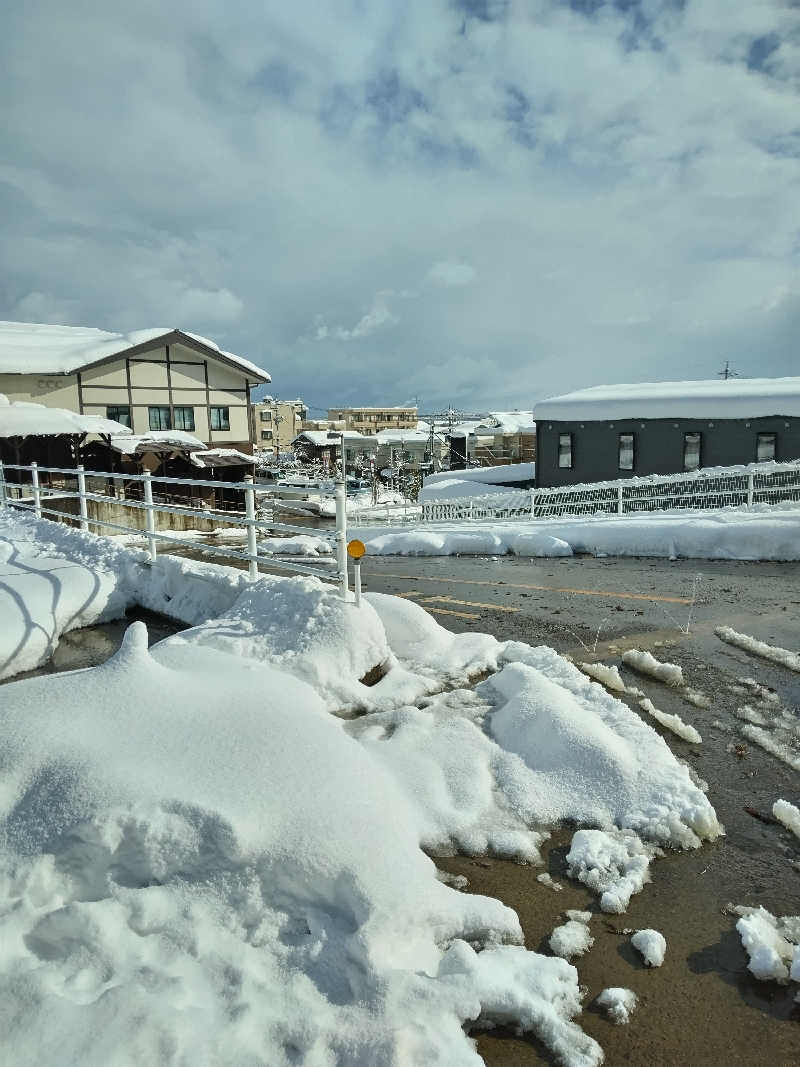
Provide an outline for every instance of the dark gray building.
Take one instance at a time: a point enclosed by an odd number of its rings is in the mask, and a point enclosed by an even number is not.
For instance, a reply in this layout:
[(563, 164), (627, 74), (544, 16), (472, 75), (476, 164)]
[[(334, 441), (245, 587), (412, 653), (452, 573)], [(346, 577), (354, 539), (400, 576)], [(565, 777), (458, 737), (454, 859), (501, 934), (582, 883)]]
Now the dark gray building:
[(800, 377), (772, 379), (750, 379), (649, 383), (593, 387), (543, 401), (534, 408), (537, 428), (536, 485), (544, 487), (610, 480), (641, 475), (664, 474), (772, 460), (785, 461), (800, 459)]

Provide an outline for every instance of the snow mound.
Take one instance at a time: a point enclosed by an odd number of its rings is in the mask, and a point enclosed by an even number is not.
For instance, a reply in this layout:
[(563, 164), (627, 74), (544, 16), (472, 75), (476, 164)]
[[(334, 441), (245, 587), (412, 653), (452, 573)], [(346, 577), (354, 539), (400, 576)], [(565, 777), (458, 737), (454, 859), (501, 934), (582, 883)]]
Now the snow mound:
[(607, 832), (589, 829), (577, 831), (573, 837), (567, 859), (569, 876), (578, 879), (601, 896), (600, 904), (603, 912), (622, 913), (627, 909), (631, 896), (641, 891), (645, 884), (650, 881), (649, 866), (651, 859), (659, 852), (654, 847), (643, 843), (636, 835), (628, 831)]
[(679, 665), (659, 661), (649, 652), (632, 649), (623, 653), (622, 660), (624, 664), (643, 674), (650, 676), (668, 685), (675, 686), (684, 686), (683, 672)]
[(635, 993), (628, 989), (620, 987), (609, 987), (601, 992), (595, 1002), (598, 1007), (605, 1009), (607, 1015), (612, 1022), (618, 1025), (623, 1025), (629, 1022), (632, 1013), (637, 1005), (637, 998)]
[(679, 764), (663, 739), (626, 705), (597, 686), (551, 649), (510, 643), (503, 650), (504, 669), (479, 686), (477, 692), (492, 702), (496, 709), (488, 720), (488, 732), (506, 752), (520, 757), (498, 769), (498, 783), (512, 807), (533, 824), (550, 824), (567, 819), (608, 829), (625, 827), (652, 841), (682, 847), (697, 847), (702, 839), (714, 839), (723, 831), (706, 796), (691, 780), (688, 769)]
[(639, 706), (664, 727), (687, 742), (694, 744), (702, 744), (702, 737), (696, 729), (682, 720), (677, 714), (668, 714), (658, 710), (648, 698), (639, 700)]
[(742, 907), (734, 909), (742, 915), (736, 925), (748, 958), (748, 968), (759, 981), (773, 980), (784, 984), (790, 980), (800, 982), (800, 916), (777, 918), (761, 906), (754, 908)]
[(800, 809), (788, 802), (780, 799), (773, 804), (772, 812), (773, 816), (777, 819), (798, 838), (800, 838)]
[(715, 628), (716, 635), (725, 642), (760, 657), (776, 663), (796, 672), (800, 672), (800, 654), (775, 646), (770, 645), (748, 635), (737, 632), (730, 627), (723, 626)]
[(641, 954), (647, 967), (658, 967), (662, 965), (666, 952), (666, 941), (661, 933), (653, 929), (644, 929), (636, 932), (631, 939), (631, 943)]
[(539, 529), (522, 529), (511, 527), (490, 528), (461, 523), (450, 528), (422, 527), (385, 533), (382, 529), (360, 529), (359, 534), (366, 546), (368, 554), (381, 555), (487, 555), (511, 553), (520, 556), (553, 557), (572, 556), (572, 549), (565, 541)]
[(600, 663), (592, 663), (582, 662), (578, 664), (581, 671), (610, 690), (621, 692), (626, 692), (626, 686), (619, 673), (618, 668), (614, 665), (608, 665)]
[(264, 552), (280, 556), (295, 555), (304, 556), (313, 558), (331, 555), (333, 551), (331, 543), (323, 538), (304, 534), (288, 537), (263, 537), (258, 542), (259, 553)]
[[(554, 928), (549, 939), (549, 946), (554, 955), (562, 958), (569, 959), (575, 956), (582, 956), (594, 944), (594, 939), (591, 935), (587, 924), (589, 920), (581, 920), (570, 917), (566, 923)], [(578, 913), (583, 915), (591, 913)]]

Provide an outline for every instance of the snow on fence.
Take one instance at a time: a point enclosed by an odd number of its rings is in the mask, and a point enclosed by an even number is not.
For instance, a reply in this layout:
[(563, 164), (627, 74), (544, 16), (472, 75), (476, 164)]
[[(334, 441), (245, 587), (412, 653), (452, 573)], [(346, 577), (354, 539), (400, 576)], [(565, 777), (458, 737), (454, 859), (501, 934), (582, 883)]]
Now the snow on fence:
[(573, 515), (601, 514), (618, 515), (678, 508), (718, 509), (723, 507), (759, 504), (773, 504), (783, 501), (800, 501), (800, 462), (759, 464), (746, 467), (716, 468), (666, 476), (652, 476), (561, 487), (518, 490), (489, 496), (427, 501), (422, 504), (422, 522), (475, 521), (499, 519), (542, 519)]
[[(273, 532), (308, 535), (309, 528), (275, 522), (268, 512), (256, 513), (256, 487), (250, 475), (240, 482), (169, 478), (159, 475), (156, 479), (148, 472), (141, 475), (89, 470), (80, 465), (74, 469), (0, 463), (0, 507), (9, 506), (34, 513), (38, 519), (43, 517), (74, 522), (85, 532), (93, 525), (105, 532), (139, 534), (146, 537), (151, 560), (156, 560), (159, 540), (174, 546), (198, 548), (197, 541), (155, 531), (156, 513), (201, 518), (218, 518), (228, 524), (246, 528), (247, 550), (243, 551), (224, 545), (202, 545), (203, 553), (247, 561), (251, 578), (257, 578), (259, 561), (277, 569), (306, 574), (339, 584), (343, 598), (347, 598), (348, 583), (346, 533), (345, 488), (340, 480), (335, 487), (336, 513), (335, 529), (329, 532), (314, 530), (314, 537), (332, 542), (335, 552), (336, 570), (326, 571), (312, 565), (257, 554), (258, 532), (268, 534)], [(89, 516), (89, 501), (108, 503), (145, 513), (145, 528)], [(211, 509), (190, 495), (194, 488), (217, 490), (224, 489), (242, 493), (243, 507), (238, 511)], [(78, 501), (78, 514), (46, 504), (73, 499)], [(177, 488), (159, 501), (154, 501), (153, 484)], [(108, 491), (89, 491), (86, 479), (91, 479), (94, 487)], [(14, 481), (8, 480), (5, 473), (18, 472)], [(184, 500), (183, 504), (166, 503), (165, 500)]]

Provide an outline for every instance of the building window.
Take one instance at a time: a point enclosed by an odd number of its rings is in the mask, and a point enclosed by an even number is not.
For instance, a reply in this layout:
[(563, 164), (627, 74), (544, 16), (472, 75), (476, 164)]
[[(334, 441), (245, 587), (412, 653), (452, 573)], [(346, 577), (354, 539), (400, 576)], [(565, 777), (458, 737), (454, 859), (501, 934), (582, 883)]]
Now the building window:
[(150, 430), (171, 430), (170, 408), (167, 406), (149, 406), (148, 409)]
[(229, 407), (213, 406), (210, 409), (210, 425), (212, 430), (230, 430)]
[(126, 405), (122, 406), (108, 406), (106, 416), (109, 419), (117, 422), (122, 425), (130, 428), (132, 424), (131, 419), (130, 407)]
[(559, 434), (558, 465), (560, 469), (572, 469), (573, 465), (573, 452), (572, 441), (573, 435), (570, 433)]
[(272, 419), (272, 412), (267, 410), (262, 410), (260, 413), (260, 421), (270, 423)]
[(273, 430), (261, 430), (261, 440), (273, 440)]
[(190, 406), (175, 406), (173, 409), (173, 428), (177, 430), (190, 431), (194, 431), (195, 427), (194, 408)]
[(776, 445), (777, 435), (774, 433), (757, 433), (757, 448), (756, 461), (761, 462), (770, 461), (776, 459)]
[(619, 435), (619, 441), (618, 466), (620, 470), (626, 470), (630, 471), (634, 470), (634, 435), (630, 433), (624, 433)]
[(683, 462), (684, 470), (691, 471), (699, 469), (701, 465), (701, 434), (697, 432), (684, 433), (684, 458)]

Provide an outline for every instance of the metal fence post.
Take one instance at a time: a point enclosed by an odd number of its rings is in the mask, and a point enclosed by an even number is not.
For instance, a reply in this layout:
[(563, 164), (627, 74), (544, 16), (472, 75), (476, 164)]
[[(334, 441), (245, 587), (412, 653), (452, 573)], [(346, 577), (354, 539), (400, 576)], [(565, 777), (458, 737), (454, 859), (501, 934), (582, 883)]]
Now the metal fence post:
[(336, 523), (336, 532), (335, 536), (336, 544), (337, 561), (339, 572), (341, 593), (342, 599), (346, 600), (348, 596), (348, 562), (346, 536), (346, 508), (345, 485), (343, 478), (339, 473), (335, 485)]
[(753, 505), (754, 493), (754, 474), (751, 470), (748, 474), (747, 483), (747, 505), (748, 507)]
[(144, 501), (146, 506), (145, 517), (146, 528), (148, 540), (148, 549), (151, 561), (155, 561), (157, 556), (157, 546), (155, 537), (153, 535), (155, 532), (155, 522), (153, 506), (152, 481), (152, 477), (150, 472), (146, 471), (143, 477), (143, 487)]
[(355, 603), (356, 607), (360, 607), (362, 590), (361, 583), (361, 570), (360, 572), (361, 561), (359, 557), (354, 560), (354, 565), (353, 569), (354, 573), (354, 587)]
[(85, 470), (83, 464), (77, 465), (77, 478), (79, 498), (80, 522), (80, 529), (85, 532), (89, 530), (88, 519), (88, 509), (86, 495), (86, 487)]
[(0, 460), (0, 508), (5, 508), (7, 505), (7, 496), (3, 462)]
[(623, 488), (620, 484), (617, 489), (617, 514), (622, 516), (623, 512)]
[(41, 496), (39, 478), (38, 465), (35, 461), (31, 463), (31, 470), (34, 505), (34, 511), (37, 518), (42, 519)]
[(257, 579), (259, 575), (257, 559), (256, 558), (257, 552), (255, 518), (256, 517), (255, 500), (254, 480), (252, 475), (247, 475), (243, 479), (246, 485), (244, 492), (245, 498), (245, 508), (247, 520), (247, 534), (248, 554), (252, 557), (249, 562), (249, 577), (253, 580)]

